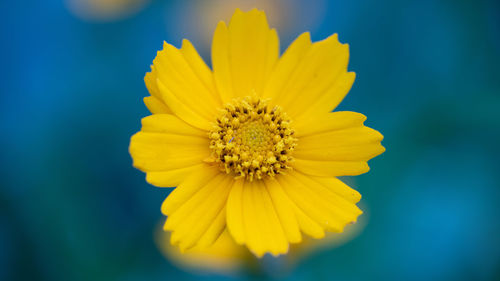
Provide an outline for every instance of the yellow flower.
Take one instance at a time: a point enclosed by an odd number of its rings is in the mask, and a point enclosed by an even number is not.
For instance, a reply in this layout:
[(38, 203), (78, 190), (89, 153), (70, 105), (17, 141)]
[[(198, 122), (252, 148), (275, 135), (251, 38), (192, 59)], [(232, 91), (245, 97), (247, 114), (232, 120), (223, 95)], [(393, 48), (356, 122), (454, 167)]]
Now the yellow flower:
[(147, 0), (65, 0), (67, 8), (76, 16), (84, 20), (105, 21), (109, 21), (121, 19), (136, 13), (146, 6), (151, 1)]
[(151, 70), (145, 77), (145, 83), (151, 95), (143, 100), (153, 115), (142, 119), (142, 130), (131, 138), (130, 149), (135, 167), (145, 172), (147, 182), (160, 187), (176, 187), (163, 203), (161, 210), (168, 217), (163, 229), (172, 231), (171, 242), (184, 250), (194, 247), (206, 247), (212, 244), (226, 228), (236, 243), (246, 245), (258, 258), (269, 252), (274, 255), (287, 253), (290, 243), (300, 243), (303, 233), (317, 239), (324, 237), (325, 231), (342, 232), (346, 224), (353, 223), (362, 212), (355, 204), (360, 200), (360, 194), (340, 181), (337, 176), (358, 175), (369, 171), (367, 161), (385, 151), (380, 143), (383, 137), (380, 133), (363, 125), (366, 116), (353, 112), (330, 112), (340, 103), (351, 87), (356, 74), (347, 71), (349, 53), (347, 45), (339, 43), (336, 34), (320, 42), (312, 43), (308, 32), (300, 35), (280, 58), (278, 37), (275, 30), (269, 28), (263, 11), (253, 10), (245, 13), (237, 9), (228, 26), (223, 21), (217, 25), (212, 44), (212, 71), (203, 61), (189, 41), (184, 40), (180, 50), (166, 43), (153, 62)]

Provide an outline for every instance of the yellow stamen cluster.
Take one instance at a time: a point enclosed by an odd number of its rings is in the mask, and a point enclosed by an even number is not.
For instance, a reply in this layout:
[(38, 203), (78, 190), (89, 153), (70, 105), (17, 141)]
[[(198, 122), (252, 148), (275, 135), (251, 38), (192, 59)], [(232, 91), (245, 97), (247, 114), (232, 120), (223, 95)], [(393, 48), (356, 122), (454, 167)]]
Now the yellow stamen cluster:
[(297, 139), (293, 137), (294, 132), (290, 125), (290, 120), (280, 107), (276, 106), (269, 109), (266, 101), (255, 97), (235, 99), (232, 103), (228, 103), (221, 111), (221, 115), (216, 120), (213, 130), (209, 132), (210, 146), (213, 152), (211, 157), (207, 159), (207, 162), (217, 163), (223, 171), (229, 174), (234, 173), (237, 178), (244, 177), (250, 181), (254, 179), (262, 179), (265, 175), (272, 176), (291, 168), (289, 164), (293, 159), (291, 155), (296, 145)]

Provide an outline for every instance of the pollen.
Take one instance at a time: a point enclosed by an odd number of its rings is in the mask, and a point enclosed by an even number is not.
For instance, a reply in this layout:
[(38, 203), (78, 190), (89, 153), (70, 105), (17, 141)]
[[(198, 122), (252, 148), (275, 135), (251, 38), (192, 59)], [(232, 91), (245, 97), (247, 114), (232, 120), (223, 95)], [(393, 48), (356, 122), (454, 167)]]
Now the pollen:
[(210, 144), (212, 155), (206, 161), (220, 166), (221, 171), (233, 175), (237, 178), (244, 178), (251, 181), (269, 176), (273, 177), (277, 174), (284, 173), (287, 169), (291, 169), (290, 164), (293, 160), (292, 154), (298, 141), (294, 136), (294, 131), (291, 127), (291, 121), (279, 106), (269, 107), (266, 100), (253, 97), (245, 97), (226, 104), (214, 123), (213, 129), (209, 132)]

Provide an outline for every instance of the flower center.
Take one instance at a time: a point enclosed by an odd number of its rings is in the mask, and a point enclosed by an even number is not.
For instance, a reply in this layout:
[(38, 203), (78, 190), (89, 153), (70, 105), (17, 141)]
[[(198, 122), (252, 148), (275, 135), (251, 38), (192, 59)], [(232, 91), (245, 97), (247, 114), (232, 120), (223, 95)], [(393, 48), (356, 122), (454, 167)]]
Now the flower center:
[(292, 168), (288, 165), (294, 160), (291, 155), (296, 145), (297, 139), (293, 137), (294, 132), (290, 125), (290, 120), (280, 107), (268, 108), (267, 101), (257, 98), (246, 97), (238, 99), (225, 105), (215, 123), (213, 130), (209, 131), (210, 147), (213, 152), (207, 162), (216, 163), (220, 166), (221, 170), (227, 173), (234, 173), (237, 178), (244, 177), (250, 181), (254, 179), (262, 179), (265, 175), (272, 176)]

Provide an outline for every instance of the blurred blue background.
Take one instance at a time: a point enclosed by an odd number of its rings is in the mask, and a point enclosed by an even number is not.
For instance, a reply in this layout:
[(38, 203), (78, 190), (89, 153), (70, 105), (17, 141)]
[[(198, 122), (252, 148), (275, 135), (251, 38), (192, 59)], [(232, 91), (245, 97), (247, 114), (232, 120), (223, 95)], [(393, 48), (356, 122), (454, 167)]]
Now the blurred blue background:
[(340, 41), (350, 43), (350, 69), (357, 73), (356, 83), (339, 109), (361, 112), (368, 116), (367, 125), (380, 130), (385, 136), (386, 153), (370, 162), (372, 170), (367, 174), (348, 180), (363, 194), (362, 204), (367, 224), (361, 233), (351, 241), (334, 249), (315, 252), (278, 277), (287, 280), (500, 280), (500, 46), (500, 1), (400, 1), (394, 0), (362, 1), (201, 1), (76, 0), (46, 1), (0, 1), (1, 62), (0, 105), (0, 280), (233, 280), (266, 277), (262, 275), (233, 275), (199, 274), (177, 268), (162, 256), (153, 239), (153, 231), (161, 219), (160, 204), (169, 191), (148, 186), (142, 173), (132, 167), (128, 149), (129, 137), (140, 129), (140, 118), (149, 114), (141, 100), (147, 93), (143, 78), (164, 40), (179, 47), (182, 38), (190, 39), (209, 63), (210, 37), (218, 19), (228, 19), (236, 6), (247, 9), (253, 6), (266, 9), (271, 25), (279, 30), (282, 51), (299, 33), (310, 30), (314, 41), (338, 32)]

